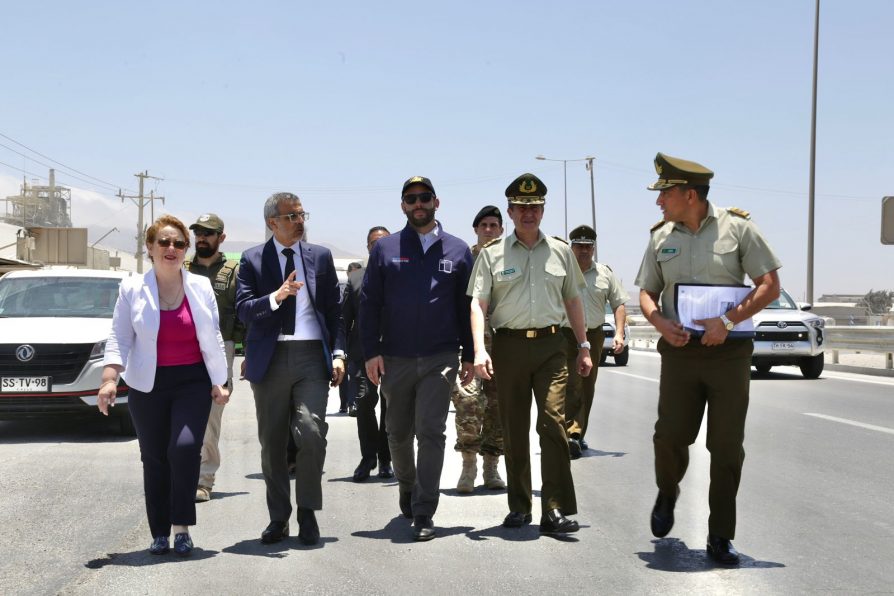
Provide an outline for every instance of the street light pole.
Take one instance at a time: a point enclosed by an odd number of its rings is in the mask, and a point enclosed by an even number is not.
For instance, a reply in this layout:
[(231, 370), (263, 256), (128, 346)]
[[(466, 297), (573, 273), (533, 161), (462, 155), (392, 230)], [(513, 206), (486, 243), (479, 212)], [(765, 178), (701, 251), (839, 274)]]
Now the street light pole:
[(564, 188), (564, 204), (565, 214), (564, 218), (565, 228), (565, 239), (568, 235), (568, 212), (567, 189), (567, 162), (587, 162), (586, 166), (590, 173), (593, 229), (596, 230), (595, 201), (594, 170), (594, 165), (595, 157), (588, 157), (576, 159), (556, 159), (548, 158), (542, 155), (538, 155), (535, 159), (545, 161), (563, 162)]
[(815, 166), (816, 144), (816, 119), (817, 97), (818, 53), (819, 21), (820, 0), (816, 0), (814, 42), (811, 128), (809, 179), (808, 233), (807, 262), (807, 292), (806, 301), (813, 304), (814, 292), (814, 226), (815, 204)]
[(568, 212), (567, 189), (567, 160), (562, 160), (563, 162), (564, 193), (564, 238), (568, 238)]
[[(595, 159), (594, 157), (587, 157), (587, 166), (586, 166), (590, 173), (591, 200), (592, 214), (592, 226), (595, 233), (596, 230), (596, 207), (595, 194), (594, 171), (595, 167), (594, 163)], [(594, 261), (598, 261), (597, 247), (598, 243), (594, 243)], [(598, 240), (598, 233), (597, 238)]]

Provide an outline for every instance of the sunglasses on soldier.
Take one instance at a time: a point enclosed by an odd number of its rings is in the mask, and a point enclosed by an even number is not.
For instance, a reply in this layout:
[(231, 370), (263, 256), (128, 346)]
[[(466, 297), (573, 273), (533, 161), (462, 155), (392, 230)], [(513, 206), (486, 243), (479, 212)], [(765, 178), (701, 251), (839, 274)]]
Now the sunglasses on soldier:
[(421, 193), (407, 194), (402, 197), (404, 203), (408, 205), (412, 205), (418, 202), (423, 203), (428, 203), (432, 201), (435, 197), (434, 192), (423, 192)]

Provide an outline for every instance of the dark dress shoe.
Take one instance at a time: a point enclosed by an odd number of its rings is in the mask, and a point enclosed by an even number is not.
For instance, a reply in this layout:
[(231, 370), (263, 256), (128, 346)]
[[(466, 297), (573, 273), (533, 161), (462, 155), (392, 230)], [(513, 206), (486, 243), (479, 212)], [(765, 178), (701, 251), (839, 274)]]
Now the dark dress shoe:
[(268, 544), (276, 543), (281, 541), (289, 536), (289, 526), (288, 522), (276, 521), (271, 521), (267, 527), (262, 533), (261, 538), (261, 543)]
[(580, 458), (582, 453), (580, 444), (578, 439), (574, 438), (570, 438), (568, 441), (570, 454), (570, 459), (575, 460)]
[(189, 534), (185, 532), (175, 534), (174, 541), (174, 551), (178, 556), (185, 557), (191, 555), (194, 547), (193, 543)]
[(318, 543), (320, 538), (320, 534), (318, 525), (314, 511), (310, 509), (298, 508), (297, 513), (297, 520), (299, 524), (299, 530), (298, 537), (301, 543), (305, 545), (313, 545)]
[(582, 451), (586, 451), (590, 449), (586, 441), (582, 438), (580, 439), (579, 440), (579, 444)]
[(413, 537), (415, 541), (427, 541), (433, 539), (435, 536), (435, 531), (433, 521), (430, 516), (423, 516), (422, 515), (414, 517)]
[(169, 544), (169, 538), (166, 536), (159, 536), (154, 538), (153, 542), (149, 548), (149, 552), (154, 555), (160, 555), (168, 553), (170, 549)]
[(379, 465), (378, 477), (384, 479), (389, 479), (394, 477), (394, 473), (391, 464), (386, 462)]
[(650, 523), (652, 532), (655, 537), (662, 538), (666, 536), (671, 530), (674, 524), (674, 510), (676, 498), (668, 496), (659, 492), (654, 506), (651, 515)]
[(563, 534), (576, 532), (580, 529), (577, 521), (569, 519), (563, 515), (559, 509), (552, 509), (542, 516), (539, 529), (540, 533), (549, 534)]
[(370, 459), (363, 458), (353, 473), (353, 482), (362, 482), (370, 477), (370, 473), (376, 466), (376, 461), (374, 458)]
[(347, 413), (347, 408), (343, 407), (341, 407), (338, 411), (338, 413), (343, 414)]
[(399, 503), (400, 509), (402, 514), (405, 518), (412, 519), (413, 517), (411, 502), (412, 496), (412, 492), (400, 492)]
[(358, 413), (358, 409), (356, 405), (350, 405), (348, 409), (348, 415), (351, 417), (357, 417)]
[(740, 558), (739, 554), (733, 546), (730, 540), (713, 534), (709, 534), (707, 540), (707, 545), (706, 549), (709, 556), (717, 563), (723, 565), (735, 566), (739, 564)]
[(512, 528), (518, 528), (528, 524), (532, 521), (532, 517), (531, 513), (511, 512), (504, 518), (503, 524), (502, 522), (503, 527)]

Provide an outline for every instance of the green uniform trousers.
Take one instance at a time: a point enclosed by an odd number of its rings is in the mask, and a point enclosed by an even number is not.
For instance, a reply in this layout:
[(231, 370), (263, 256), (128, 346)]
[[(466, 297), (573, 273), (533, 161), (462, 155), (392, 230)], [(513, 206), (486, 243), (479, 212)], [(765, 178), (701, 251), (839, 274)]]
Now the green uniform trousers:
[(735, 538), (736, 515), (736, 498), (745, 454), (743, 446), (745, 423), (749, 399), (750, 365), (753, 343), (750, 339), (727, 340), (723, 345), (711, 347), (702, 346), (696, 338), (681, 348), (672, 347), (661, 338), (657, 348), (661, 356), (661, 366), (658, 415), (653, 438), (656, 478), (659, 492), (675, 497), (689, 462), (688, 448), (697, 438), (706, 406), (708, 411), (706, 446), (711, 455), (709, 501), (709, 532), (731, 540)]
[(596, 381), (605, 337), (603, 327), (587, 330), (587, 339), (591, 344), (590, 352), (593, 365), (592, 372), (586, 377), (582, 377), (577, 373), (576, 360), (579, 352), (578, 343), (571, 328), (562, 328), (566, 340), (566, 352), (568, 372), (568, 382), (566, 392), (565, 408), (566, 430), (569, 437), (580, 439), (585, 439), (588, 422), (594, 399)]
[(543, 513), (557, 508), (567, 515), (577, 514), (576, 496), (570, 466), (570, 457), (564, 420), (564, 405), (567, 371), (563, 335), (558, 333), (531, 339), (503, 334), (498, 330), (493, 340), (493, 364), (498, 380), (498, 398), (502, 424), (507, 475), (507, 492), (509, 509), (513, 512), (530, 513), (532, 508), (531, 472), (529, 435), (532, 390), (537, 407), (536, 429), (540, 439), (542, 488), (541, 503)]

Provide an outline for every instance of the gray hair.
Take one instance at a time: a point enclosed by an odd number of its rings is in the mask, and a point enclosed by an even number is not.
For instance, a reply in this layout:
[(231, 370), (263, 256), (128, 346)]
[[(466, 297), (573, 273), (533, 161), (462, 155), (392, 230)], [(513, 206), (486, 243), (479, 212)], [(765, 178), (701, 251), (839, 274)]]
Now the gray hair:
[(296, 202), (301, 203), (301, 199), (295, 194), (287, 192), (280, 192), (272, 195), (267, 199), (264, 205), (264, 215), (265, 223), (268, 219), (277, 217), (279, 214), (279, 204), (287, 202), (291, 203)]

